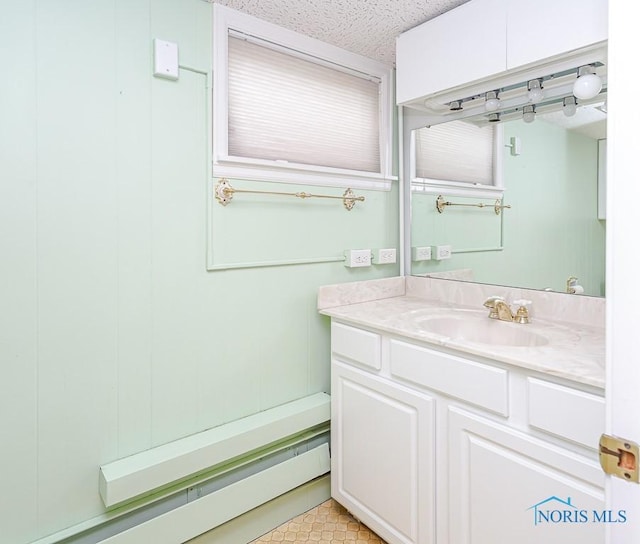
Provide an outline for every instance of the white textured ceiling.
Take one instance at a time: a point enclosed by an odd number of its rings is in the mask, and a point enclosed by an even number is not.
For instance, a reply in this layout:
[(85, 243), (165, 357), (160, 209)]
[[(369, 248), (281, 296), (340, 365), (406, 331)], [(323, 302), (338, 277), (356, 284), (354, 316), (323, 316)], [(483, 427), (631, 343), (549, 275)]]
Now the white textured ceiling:
[(401, 33), (462, 4), (469, 0), (214, 0), (217, 3), (310, 36), (353, 52), (390, 64), (395, 63), (395, 38)]

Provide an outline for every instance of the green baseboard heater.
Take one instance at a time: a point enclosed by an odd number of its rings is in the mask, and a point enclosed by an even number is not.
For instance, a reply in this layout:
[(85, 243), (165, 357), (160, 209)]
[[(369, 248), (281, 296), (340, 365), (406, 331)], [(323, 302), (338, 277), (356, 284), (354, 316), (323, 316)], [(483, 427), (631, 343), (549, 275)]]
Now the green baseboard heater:
[[(108, 511), (131, 511), (183, 490), (189, 490), (193, 500), (100, 541), (106, 544), (136, 544), (147, 542), (174, 544), (185, 542), (330, 471), (328, 435), (330, 420), (330, 395), (318, 393), (109, 463), (100, 467), (99, 492)], [(241, 478), (226, 478), (230, 482), (212, 491), (199, 492), (207, 488), (207, 482), (214, 482), (234, 474), (242, 474)]]

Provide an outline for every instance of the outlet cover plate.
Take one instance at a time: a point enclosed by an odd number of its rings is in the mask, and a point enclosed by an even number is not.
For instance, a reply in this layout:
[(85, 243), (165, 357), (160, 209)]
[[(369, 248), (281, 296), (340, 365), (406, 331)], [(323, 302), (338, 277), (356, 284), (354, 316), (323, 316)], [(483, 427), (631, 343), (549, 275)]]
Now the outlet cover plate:
[(435, 246), (433, 252), (435, 256), (435, 260), (439, 260), (450, 259), (452, 254), (452, 247), (449, 245), (442, 245), (438, 246)]
[(412, 260), (417, 262), (418, 261), (427, 261), (432, 259), (432, 250), (431, 246), (419, 246), (417, 247), (412, 247)]
[(359, 267), (367, 267), (371, 265), (371, 249), (352, 249), (345, 251), (345, 266), (352, 268)]

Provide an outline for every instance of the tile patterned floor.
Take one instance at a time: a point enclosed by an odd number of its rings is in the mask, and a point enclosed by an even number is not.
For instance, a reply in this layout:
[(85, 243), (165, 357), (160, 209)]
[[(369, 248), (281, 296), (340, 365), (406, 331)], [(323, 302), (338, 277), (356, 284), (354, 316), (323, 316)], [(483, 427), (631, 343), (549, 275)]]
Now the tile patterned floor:
[(261, 544), (277, 542), (290, 543), (303, 543), (326, 544), (337, 542), (344, 542), (348, 544), (385, 544), (385, 542), (364, 525), (356, 520), (338, 503), (331, 499), (305, 513), (300, 515), (276, 528), (276, 529), (254, 541), (250, 544)]

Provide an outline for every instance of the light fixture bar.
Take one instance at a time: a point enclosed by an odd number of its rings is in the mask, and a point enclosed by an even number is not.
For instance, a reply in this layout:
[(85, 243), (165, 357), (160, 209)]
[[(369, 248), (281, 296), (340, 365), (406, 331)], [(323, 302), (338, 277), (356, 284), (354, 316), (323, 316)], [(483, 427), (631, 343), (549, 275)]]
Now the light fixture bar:
[[(484, 122), (490, 113), (507, 113), (531, 103), (538, 105), (546, 103), (551, 99), (570, 96), (580, 68), (587, 66), (592, 67), (603, 83), (603, 89), (596, 99), (606, 94), (606, 64), (607, 54), (606, 47), (594, 46), (593, 48), (568, 55), (564, 58), (500, 76), (498, 79), (470, 84), (465, 88), (446, 92), (428, 97), (415, 106), (424, 112), (423, 118), (426, 125), (431, 126), (454, 120), (459, 120), (478, 117), (485, 117)], [(544, 89), (544, 96), (540, 100), (532, 102), (528, 99), (528, 83), (536, 79)], [(486, 108), (487, 101), (493, 97), (494, 91), (501, 102), (496, 110)], [(452, 111), (450, 107), (456, 101), (462, 109)], [(585, 100), (579, 100), (581, 106)], [(501, 121), (505, 119), (502, 115)]]
[[(471, 118), (479, 118), (481, 123), (487, 122), (489, 113), (485, 109), (484, 100), (476, 100), (474, 104), (469, 103), (465, 105), (463, 110), (451, 112), (448, 111), (440, 114), (429, 123), (431, 126), (454, 120), (459, 120)], [(545, 87), (545, 96), (543, 100), (536, 104), (536, 111), (541, 114), (544, 107), (549, 105), (562, 104), (563, 99), (569, 96), (573, 96), (573, 85), (575, 79), (568, 81), (561, 85)], [(526, 93), (506, 98), (505, 93), (501, 93), (500, 107), (497, 112), (491, 112), (491, 114), (500, 113), (500, 122), (509, 119), (505, 116), (517, 111), (521, 116), (522, 109), (525, 105), (530, 104), (526, 92), (526, 82), (524, 86), (520, 86)], [(606, 77), (601, 77), (605, 82), (601, 91), (595, 98), (586, 101), (581, 99), (580, 105), (602, 101), (606, 96), (607, 89), (606, 84)]]
[(450, 92), (425, 100), (423, 104), (429, 109), (448, 108), (448, 104), (456, 100), (468, 101), (475, 98), (484, 97), (487, 91), (497, 90), (502, 94), (517, 91), (527, 84), (532, 79), (542, 79), (545, 86), (552, 85), (558, 80), (569, 79), (575, 81), (579, 67), (589, 65), (595, 67), (598, 74), (602, 77), (606, 76), (605, 64), (607, 56), (605, 47), (590, 52), (584, 53), (554, 62), (552, 66), (546, 65), (525, 70), (521, 72), (506, 75), (500, 78), (500, 85), (482, 83), (470, 85), (465, 98), (460, 97), (459, 91)]
[[(563, 110), (564, 98), (558, 98), (553, 100), (549, 100), (535, 105), (535, 116)], [(507, 111), (502, 111), (499, 120), (503, 122), (519, 119), (522, 119), (524, 106), (520, 106)], [(484, 114), (468, 120), (477, 126), (484, 126), (491, 122), (488, 115)], [(585, 106), (591, 104), (596, 104), (606, 100), (606, 90), (592, 100), (581, 100), (579, 106)]]

